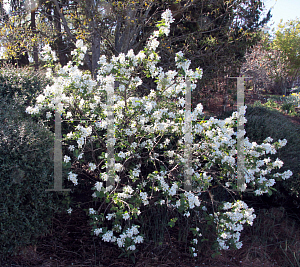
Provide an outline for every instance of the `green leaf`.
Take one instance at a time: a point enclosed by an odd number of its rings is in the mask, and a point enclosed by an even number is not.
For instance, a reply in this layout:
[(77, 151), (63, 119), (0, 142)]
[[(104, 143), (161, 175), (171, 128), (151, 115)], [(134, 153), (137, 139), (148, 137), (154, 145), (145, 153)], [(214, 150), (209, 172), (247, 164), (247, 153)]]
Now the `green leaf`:
[(268, 190), (268, 195), (271, 196), (272, 194), (272, 192), (269, 188)]
[(174, 227), (175, 224), (178, 219), (177, 217), (173, 218), (172, 218), (168, 224), (171, 228)]
[(219, 252), (214, 253), (212, 254), (212, 258), (216, 258), (215, 257), (220, 255), (222, 253)]
[(130, 257), (133, 263), (135, 264), (135, 258), (132, 254)]

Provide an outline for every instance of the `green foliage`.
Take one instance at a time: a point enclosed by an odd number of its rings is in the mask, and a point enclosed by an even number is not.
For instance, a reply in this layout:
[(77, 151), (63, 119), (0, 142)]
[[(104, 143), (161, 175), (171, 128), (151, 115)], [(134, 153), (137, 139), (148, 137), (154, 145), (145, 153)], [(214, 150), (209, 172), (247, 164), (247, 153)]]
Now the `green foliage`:
[(34, 98), (35, 100), (36, 96), (51, 82), (41, 72), (37, 72), (29, 68), (17, 68), (8, 65), (0, 69), (0, 98), (7, 97), (6, 99), (9, 103), (13, 98), (13, 97), (18, 96), (25, 100), (28, 106)]
[(299, 43), (300, 41), (300, 23), (299, 19), (296, 20), (291, 20), (285, 23), (280, 23), (276, 32), (275, 33), (275, 37), (273, 41), (274, 47), (279, 50), (283, 52), (282, 55), (283, 58), (286, 62), (291, 76), (297, 75), (300, 67), (300, 55), (299, 57), (300, 47)]
[(261, 107), (264, 105), (260, 102), (262, 101), (255, 101), (253, 105), (255, 107)]
[(286, 113), (291, 113), (295, 112), (295, 108), (293, 104), (294, 103), (283, 103), (281, 106), (281, 110), (288, 112)]
[(283, 96), (282, 102), (283, 100), (283, 104), (281, 108), (284, 111), (288, 111), (288, 113), (295, 113), (295, 107), (296, 107), (300, 106), (300, 94), (298, 93), (292, 93), (291, 95), (284, 97)]
[[(284, 163), (282, 171), (290, 170), (293, 172), (293, 176), (289, 179), (275, 184), (277, 192), (273, 192), (273, 196), (279, 201), (286, 199), (290, 196), (293, 198), (294, 203), (300, 204), (300, 185), (299, 181), (300, 171), (300, 157), (299, 153), (300, 149), (300, 127), (293, 123), (278, 111), (270, 109), (266, 107), (248, 107), (246, 114), (247, 122), (245, 126), (246, 134), (250, 141), (261, 142), (266, 138), (270, 136), (275, 140), (282, 139), (287, 139), (287, 145), (279, 150), (277, 155)], [(282, 205), (282, 202), (277, 203)]]
[[(284, 112), (289, 114), (290, 115), (297, 115), (295, 108), (299, 106), (300, 104), (300, 95), (295, 93), (292, 94), (288, 96), (282, 95), (284, 96), (278, 95), (274, 95), (270, 96), (270, 97), (266, 103), (261, 106), (263, 106), (271, 108), (279, 108)], [(256, 105), (254, 102), (254, 106)]]
[(268, 100), (264, 105), (264, 106), (272, 108), (274, 108), (278, 107), (278, 104), (272, 99), (268, 99)]
[[(53, 134), (42, 125), (44, 124), (35, 122), (30, 118), (26, 117), (24, 113), (26, 102), (24, 96), (30, 96), (30, 92), (37, 92), (39, 82), (36, 77), (30, 77), (29, 72), (25, 70), (25, 74), (23, 77), (21, 70), (16, 70), (15, 75), (11, 69), (6, 71), (1, 70), (1, 77), (3, 80), (3, 74), (10, 78), (6, 84), (2, 82), (1, 93), (6, 93), (6, 96), (1, 98), (0, 103), (0, 188), (0, 258), (4, 258), (9, 255), (16, 253), (20, 247), (30, 244), (36, 243), (38, 237), (48, 232), (51, 224), (52, 214), (55, 212), (61, 211), (65, 208), (62, 202), (63, 198), (58, 196), (56, 192), (46, 192), (45, 190), (53, 187), (53, 159), (51, 156), (51, 150), (53, 146)], [(15, 88), (21, 95), (13, 97), (9, 89)], [(25, 87), (12, 87), (12, 85), (17, 85), (18, 72), (20, 75), (19, 79)]]

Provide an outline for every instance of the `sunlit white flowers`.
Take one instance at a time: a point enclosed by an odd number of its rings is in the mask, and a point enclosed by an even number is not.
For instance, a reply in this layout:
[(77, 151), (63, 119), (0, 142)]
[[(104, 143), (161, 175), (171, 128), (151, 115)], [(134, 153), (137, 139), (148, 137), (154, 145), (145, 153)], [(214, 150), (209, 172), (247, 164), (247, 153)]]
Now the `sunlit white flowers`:
[(97, 168), (96, 164), (92, 163), (89, 163), (89, 167), (91, 171), (93, 171)]
[(64, 158), (64, 162), (66, 163), (70, 162), (71, 158), (69, 156), (65, 155)]
[(78, 185), (78, 181), (77, 177), (78, 175), (71, 172), (69, 172), (68, 179), (69, 180), (72, 182), (73, 182), (74, 185)]
[[(93, 178), (93, 199), (101, 208), (88, 210), (92, 221), (94, 234), (103, 241), (113, 243), (128, 253), (134, 253), (138, 245), (144, 241), (144, 237), (139, 231), (139, 226), (134, 224), (144, 209), (164, 206), (170, 209), (176, 209), (177, 216), (182, 216), (192, 224), (195, 214), (208, 218), (215, 224), (218, 236), (217, 242), (220, 249), (228, 249), (231, 243), (239, 249), (242, 245), (239, 239), (244, 223), (251, 224), (255, 218), (254, 211), (241, 201), (219, 202), (219, 209), (214, 212), (202, 198), (203, 193), (207, 193), (214, 184), (220, 184), (226, 190), (236, 190), (237, 158), (237, 138), (244, 138), (245, 154), (245, 179), (247, 186), (252, 188), (257, 195), (267, 193), (275, 183), (275, 179), (288, 179), (293, 174), (289, 171), (275, 174), (272, 170), (282, 168), (283, 162), (279, 159), (271, 160), (268, 154), (275, 154), (277, 149), (287, 144), (285, 139), (273, 143), (272, 138), (268, 138), (260, 145), (245, 138), (245, 131), (234, 132), (237, 122), (246, 123), (245, 114), (246, 110), (245, 106), (224, 121), (212, 117), (206, 121), (202, 120), (203, 106), (199, 103), (192, 109), (191, 120), (192, 133), (190, 137), (191, 166), (187, 170), (192, 179), (193, 191), (184, 190), (184, 167), (187, 161), (185, 157), (185, 96), (187, 88), (186, 81), (190, 78), (192, 91), (197, 87), (197, 80), (202, 77), (202, 68), (190, 69), (191, 61), (185, 58), (183, 52), (179, 51), (174, 59), (178, 70), (166, 70), (158, 64), (160, 60), (158, 50), (160, 37), (170, 33), (170, 24), (174, 21), (171, 10), (163, 13), (159, 28), (146, 42), (146, 48), (136, 54), (133, 50), (108, 58), (102, 54), (99, 60), (99, 68), (96, 82), (92, 76), (78, 67), (84, 58), (87, 48), (82, 40), (77, 40), (76, 49), (72, 52), (73, 60), (57, 71), (57, 76), (53, 77), (49, 68), (49, 77), (52, 77), (53, 85), (47, 86), (37, 100), (36, 107), (27, 107), (26, 112), (30, 114), (37, 114), (45, 108), (54, 110), (59, 96), (59, 109), (63, 117), (77, 122), (68, 126), (73, 127), (63, 140), (70, 156), (64, 156), (64, 161), (84, 168)], [(110, 139), (107, 134), (109, 122), (108, 117), (109, 110), (107, 99), (109, 94), (112, 94), (114, 118), (114, 132)], [(190, 252), (192, 256), (197, 257), (197, 245), (200, 240), (200, 229), (194, 225), (194, 237), (191, 243)], [(154, 81), (146, 94), (140, 97), (137, 90), (145, 85), (143, 80), (139, 77), (141, 73)], [(68, 178), (74, 185), (78, 185), (78, 174), (72, 169), (68, 174)], [(115, 161), (108, 161), (109, 151), (105, 150), (109, 144), (115, 148)], [(50, 47), (46, 46), (43, 51), (53, 62), (53, 54)], [(108, 166), (114, 170), (114, 183), (110, 184)], [(216, 166), (220, 173), (216, 172)]]

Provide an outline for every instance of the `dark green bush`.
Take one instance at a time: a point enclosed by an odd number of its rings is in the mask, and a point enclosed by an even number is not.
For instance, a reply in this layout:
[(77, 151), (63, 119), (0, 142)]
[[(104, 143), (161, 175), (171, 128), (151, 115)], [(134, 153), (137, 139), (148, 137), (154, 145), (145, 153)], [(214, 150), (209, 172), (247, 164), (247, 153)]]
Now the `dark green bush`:
[(49, 231), (54, 213), (66, 210), (66, 205), (63, 203), (65, 198), (60, 194), (56, 192), (47, 192), (44, 190), (53, 188), (53, 180), (54, 164), (50, 154), (54, 143), (54, 135), (40, 123), (35, 122), (29, 117), (24, 117), (23, 110), (26, 100), (22, 97), (15, 97), (7, 96), (0, 99), (0, 198), (0, 258), (4, 258), (17, 252), (18, 249), (29, 244), (35, 244), (40, 236), (44, 235)]
[(46, 85), (50, 84), (50, 80), (45, 77), (42, 72), (37, 72), (32, 69), (28, 68), (17, 68), (13, 66), (8, 65), (0, 69), (0, 97), (6, 97), (9, 102), (16, 96), (23, 97), (26, 101), (28, 106), (32, 100), (46, 87)]
[(293, 172), (293, 176), (288, 180), (276, 183), (275, 187), (278, 191), (275, 195), (278, 199), (278, 201), (282, 201), (291, 197), (295, 204), (300, 205), (300, 155), (299, 153), (300, 149), (300, 126), (294, 123), (278, 111), (266, 108), (267, 107), (248, 107), (246, 114), (247, 122), (245, 126), (246, 134), (249, 137), (250, 141), (255, 141), (258, 143), (262, 142), (264, 139), (270, 136), (276, 141), (279, 139), (287, 139), (287, 145), (279, 150), (274, 157), (280, 158), (284, 163), (283, 167), (279, 170), (282, 172), (289, 169)]
[[(300, 126), (294, 123), (288, 118), (278, 111), (268, 107), (257, 105), (253, 106), (248, 106), (246, 112), (247, 123), (245, 125), (246, 135), (252, 143), (253, 142), (261, 143), (268, 137), (272, 137), (274, 142), (280, 139), (287, 139), (287, 145), (277, 151), (276, 155), (270, 155), (270, 158), (276, 159), (277, 157), (283, 161), (285, 165), (278, 171), (283, 172), (290, 169), (293, 173), (293, 176), (287, 180), (279, 182), (275, 184), (276, 193), (273, 193), (272, 198), (273, 204), (282, 205), (280, 204), (294, 202), (295, 205), (299, 206), (300, 204), (300, 147)], [(228, 112), (219, 117), (223, 119), (231, 115), (232, 114)]]

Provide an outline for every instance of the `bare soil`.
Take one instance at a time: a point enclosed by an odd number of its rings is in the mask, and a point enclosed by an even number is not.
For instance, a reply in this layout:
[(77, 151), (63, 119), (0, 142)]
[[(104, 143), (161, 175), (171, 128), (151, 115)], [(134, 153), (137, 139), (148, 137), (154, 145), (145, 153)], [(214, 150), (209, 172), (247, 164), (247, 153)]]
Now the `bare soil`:
[[(221, 95), (214, 95), (214, 97), (209, 99), (208, 103), (207, 104), (204, 109), (204, 114), (217, 115), (221, 114), (225, 111), (231, 111), (233, 112), (237, 110), (237, 105), (230, 106), (230, 104), (224, 105), (223, 102), (223, 95), (219, 94)], [(250, 91), (249, 91), (245, 93), (245, 105), (253, 105), (256, 101), (260, 101), (263, 104), (267, 102), (267, 98), (265, 95), (261, 94), (255, 94)], [(288, 115), (284, 113), (279, 109), (276, 109), (280, 112), (287, 118), (297, 125), (300, 125), (300, 113), (299, 116), (294, 116)], [(281, 103), (277, 101), (278, 105), (279, 104)]]
[[(246, 227), (242, 236), (243, 246), (240, 250), (235, 250), (223, 251), (222, 254), (214, 258), (211, 257), (213, 251), (209, 248), (196, 258), (191, 258), (185, 249), (185, 245), (177, 241), (174, 237), (174, 232), (170, 231), (166, 236), (165, 240), (161, 245), (156, 246), (152, 243), (140, 245), (139, 250), (135, 255), (135, 262), (127, 258), (119, 258), (120, 252), (117, 248), (106, 243), (101, 242), (99, 238), (91, 236), (86, 215), (81, 210), (76, 210), (72, 216), (68, 214), (60, 215), (56, 215), (53, 219), (53, 227), (51, 233), (41, 238), (36, 246), (29, 246), (21, 249), (19, 255), (10, 258), (6, 263), (2, 263), (1, 266), (21, 267), (34, 266), (46, 267), (93, 266), (124, 267), (155, 267), (159, 266), (164, 267), (185, 267), (200, 266), (225, 267), (223, 266), (240, 267), (284, 266), (284, 260), (280, 252), (276, 258), (276, 246), (271, 244), (267, 245), (255, 240), (251, 227)], [(274, 230), (274, 237), (282, 237), (282, 232), (284, 228), (284, 234), (289, 230), (288, 222), (282, 221)], [(271, 258), (268, 256), (271, 252), (275, 255)], [(300, 239), (300, 228), (298, 234)], [(275, 209), (274, 212), (280, 212)], [(268, 227), (267, 221), (265, 226)], [(298, 250), (300, 247), (299, 241)]]

